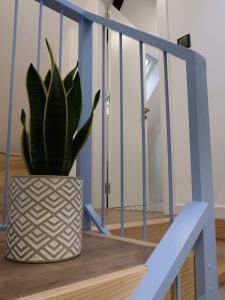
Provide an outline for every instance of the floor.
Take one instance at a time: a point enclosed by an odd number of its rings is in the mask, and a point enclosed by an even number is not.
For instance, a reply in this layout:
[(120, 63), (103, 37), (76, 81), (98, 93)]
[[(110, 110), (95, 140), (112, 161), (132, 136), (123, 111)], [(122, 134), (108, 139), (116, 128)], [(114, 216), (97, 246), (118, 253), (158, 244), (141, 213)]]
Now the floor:
[[(119, 224), (120, 222), (120, 216), (121, 214), (119, 209), (113, 208), (109, 208), (104, 210), (105, 212), (105, 224), (108, 225), (115, 224)], [(143, 220), (143, 211), (139, 210), (131, 210), (126, 209), (124, 212), (125, 223), (135, 222), (139, 222)], [(148, 210), (147, 215), (148, 220), (157, 219), (165, 217), (165, 215), (164, 214), (160, 212), (155, 212), (149, 211)], [(102, 210), (98, 209), (96, 211), (100, 217), (101, 214), (101, 211)]]

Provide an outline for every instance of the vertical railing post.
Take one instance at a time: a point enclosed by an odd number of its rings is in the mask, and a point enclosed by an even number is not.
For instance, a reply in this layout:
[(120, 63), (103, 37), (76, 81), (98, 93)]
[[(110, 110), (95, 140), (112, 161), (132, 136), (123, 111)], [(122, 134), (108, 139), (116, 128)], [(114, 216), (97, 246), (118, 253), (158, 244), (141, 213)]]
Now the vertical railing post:
[(101, 225), (104, 226), (104, 217), (105, 209), (106, 181), (106, 145), (105, 141), (106, 135), (106, 126), (105, 122), (106, 112), (106, 31), (104, 25), (102, 28), (102, 177), (101, 206)]
[(6, 153), (5, 170), (4, 191), (3, 217), (3, 225), (0, 226), (0, 231), (5, 230), (7, 225), (7, 213), (8, 191), (9, 176), (10, 168), (10, 161), (11, 141), (12, 123), (13, 103), (14, 93), (15, 71), (16, 57), (17, 35), (18, 13), (19, 8), (19, 4), (18, 0), (15, 0), (14, 21), (13, 37), (12, 54), (11, 66), (10, 79), (10, 91), (9, 95), (8, 114), (7, 134), (6, 145)]
[(41, 54), (41, 48), (42, 32), (42, 28), (43, 12), (43, 0), (40, 0), (39, 8), (39, 12), (38, 27), (38, 37), (37, 54), (37, 70), (40, 71)]
[[(81, 79), (83, 99), (83, 111), (82, 115), (81, 124), (87, 119), (90, 113), (92, 104), (92, 71), (93, 67), (92, 65), (93, 61), (92, 56), (93, 41), (92, 22), (89, 21), (83, 18), (80, 22), (79, 27), (79, 70)], [(85, 146), (81, 152), (77, 161), (77, 175), (83, 178), (84, 182), (83, 199), (84, 204), (91, 204), (92, 200), (92, 139), (90, 135)], [(91, 226), (91, 222), (88, 216), (84, 214), (83, 224), (84, 230), (90, 230)]]
[(63, 33), (64, 21), (64, 17), (63, 10), (61, 10), (60, 15), (60, 20), (59, 37), (59, 69), (61, 75), (62, 72), (62, 64), (63, 48)]
[(140, 71), (141, 91), (141, 117), (142, 137), (142, 181), (143, 202), (143, 238), (146, 242), (148, 238), (147, 217), (147, 174), (146, 170), (147, 166), (146, 161), (146, 151), (145, 130), (145, 86), (144, 78), (145, 73), (144, 68), (143, 44), (143, 42), (139, 42), (140, 65)]
[(124, 210), (124, 203), (125, 197), (124, 192), (125, 194), (124, 187), (124, 98), (123, 77), (123, 37), (121, 33), (120, 32), (119, 39), (119, 66), (120, 72), (119, 70), (120, 82), (120, 178), (121, 186), (120, 184), (121, 211), (120, 220), (121, 218), (121, 236), (125, 236), (125, 229), (124, 225), (125, 221)]
[(172, 161), (172, 153), (171, 138), (171, 134), (170, 113), (170, 109), (169, 88), (168, 69), (168, 65), (167, 52), (163, 51), (164, 69), (164, 76), (165, 94), (165, 98), (166, 118), (166, 128), (167, 138), (168, 168), (168, 176), (169, 202), (169, 219), (170, 225), (173, 221), (173, 214), (174, 216), (173, 209), (173, 182)]
[(193, 201), (203, 201), (208, 203), (209, 210), (208, 215), (208, 219), (204, 227), (203, 231), (198, 240), (195, 247), (196, 277), (196, 299), (205, 299), (209, 300), (214, 299), (218, 299), (218, 289), (217, 274), (216, 251), (215, 227), (214, 216), (213, 186), (212, 173), (211, 152), (210, 137), (209, 117), (208, 104), (207, 86), (206, 71), (206, 64), (204, 59), (199, 54), (194, 54), (187, 62), (187, 79), (188, 99), (189, 121), (190, 142), (191, 164), (192, 186), (192, 195)]
[[(172, 224), (174, 220), (174, 207), (173, 186), (173, 180), (172, 159), (172, 155), (171, 134), (171, 128), (170, 107), (169, 86), (168, 65), (168, 56), (167, 52), (163, 51), (164, 71), (164, 75), (165, 97), (166, 119), (167, 146), (168, 160), (168, 179), (169, 201), (169, 223)], [(181, 298), (180, 283), (180, 276), (179, 274), (176, 278), (175, 284), (176, 292), (176, 300), (178, 300)]]

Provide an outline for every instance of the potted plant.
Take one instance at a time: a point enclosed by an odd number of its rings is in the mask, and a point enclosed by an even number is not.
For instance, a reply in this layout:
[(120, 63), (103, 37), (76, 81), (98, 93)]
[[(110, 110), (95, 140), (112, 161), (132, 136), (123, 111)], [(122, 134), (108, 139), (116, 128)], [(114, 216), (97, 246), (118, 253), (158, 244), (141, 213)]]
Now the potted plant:
[(81, 251), (82, 223), (82, 189), (83, 183), (81, 178), (68, 176), (77, 156), (87, 139), (91, 129), (94, 110), (99, 102), (100, 90), (96, 94), (90, 116), (84, 125), (78, 130), (79, 123), (82, 110), (82, 93), (78, 65), (62, 80), (50, 46), (46, 41), (51, 60), (51, 69), (43, 80), (32, 64), (28, 68), (26, 83), (30, 109), (30, 119), (28, 132), (25, 110), (21, 112), (22, 131), (21, 142), (22, 153), (30, 176), (16, 176), (11, 178), (9, 190), (8, 222), (6, 252), (6, 258), (22, 262), (51, 262), (65, 260), (78, 256)]

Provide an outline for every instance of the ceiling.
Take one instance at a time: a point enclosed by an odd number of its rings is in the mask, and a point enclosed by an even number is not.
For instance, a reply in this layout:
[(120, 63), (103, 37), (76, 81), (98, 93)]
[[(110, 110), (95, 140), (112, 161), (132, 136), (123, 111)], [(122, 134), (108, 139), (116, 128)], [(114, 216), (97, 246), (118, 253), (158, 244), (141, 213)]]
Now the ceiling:
[(102, 2), (106, 3), (108, 5), (112, 4), (119, 10), (120, 10), (124, 1), (125, 0), (102, 0)]
[(114, 1), (112, 0), (103, 0), (101, 1), (107, 4), (110, 4)]
[(123, 4), (124, 0), (114, 0), (113, 3), (114, 6), (119, 10), (120, 10)]

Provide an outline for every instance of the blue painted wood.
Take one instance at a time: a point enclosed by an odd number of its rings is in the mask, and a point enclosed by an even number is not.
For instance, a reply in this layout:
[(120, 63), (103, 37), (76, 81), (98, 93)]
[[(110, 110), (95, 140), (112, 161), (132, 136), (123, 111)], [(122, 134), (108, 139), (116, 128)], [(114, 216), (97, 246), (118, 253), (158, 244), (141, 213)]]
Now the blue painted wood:
[(15, 70), (16, 57), (17, 35), (18, 14), (19, 8), (19, 1), (15, 0), (14, 17), (13, 39), (12, 56), (11, 63), (10, 84), (9, 102), (8, 105), (8, 119), (7, 130), (6, 151), (5, 171), (4, 188), (4, 193), (3, 214), (3, 223), (1, 227), (2, 229), (6, 228), (7, 222), (7, 213), (8, 191), (9, 178), (10, 158), (11, 141), (12, 121), (13, 104), (14, 96), (14, 92)]
[(7, 229), (7, 225), (2, 225), (1, 223), (0, 228), (0, 232), (5, 232)]
[[(92, 105), (92, 79), (93, 63), (92, 59), (93, 37), (93, 28), (92, 22), (82, 19), (79, 25), (79, 69), (82, 87), (83, 103), (83, 108), (81, 120), (81, 127), (89, 117)], [(81, 152), (77, 160), (77, 175), (84, 179), (83, 200), (85, 205), (92, 203), (92, 139), (90, 135), (88, 140)], [(91, 230), (91, 222), (90, 218), (86, 215), (84, 215), (83, 224), (85, 230)]]
[(95, 22), (104, 26), (112, 30), (116, 31), (136, 40), (160, 49), (186, 60), (196, 56), (200, 56), (199, 54), (192, 50), (165, 40), (161, 38), (152, 35), (120, 23), (94, 14), (89, 12), (85, 12), (85, 18), (93, 22)]
[(120, 67), (119, 65), (120, 87), (120, 183), (121, 181), (120, 188), (121, 212), (120, 216), (121, 226), (121, 231), (120, 229), (121, 236), (125, 236), (124, 222), (125, 224), (124, 209), (124, 104), (123, 83), (123, 38), (121, 33), (119, 36), (119, 61)]
[[(192, 202), (185, 205), (185, 206), (170, 227), (146, 263), (146, 265), (149, 269), (135, 291), (131, 299), (133, 300), (148, 299), (155, 300), (164, 299), (165, 296), (175, 279), (198, 237), (203, 229), (208, 216), (208, 204), (203, 202)], [(212, 300), (217, 298), (211, 298)]]
[(165, 96), (166, 117), (167, 144), (167, 148), (168, 166), (168, 179), (169, 199), (169, 217), (170, 225), (173, 221), (174, 216), (173, 201), (173, 181), (172, 160), (172, 153), (171, 138), (171, 134), (170, 113), (170, 109), (169, 90), (168, 69), (167, 52), (163, 51), (164, 71), (164, 76)]
[(146, 151), (145, 130), (145, 89), (144, 76), (145, 72), (144, 69), (143, 48), (143, 43), (141, 42), (139, 43), (140, 63), (140, 72), (141, 92), (141, 117), (142, 137), (142, 183), (143, 203), (143, 238), (146, 242), (148, 238), (147, 225), (147, 175), (146, 170), (147, 166), (146, 159)]
[[(164, 77), (165, 97), (166, 117), (166, 121), (167, 127), (166, 125), (167, 137), (167, 147), (168, 167), (168, 179), (169, 199), (169, 221), (171, 225), (174, 219), (174, 213), (173, 192), (173, 181), (172, 160), (172, 153), (171, 138), (171, 134), (170, 113), (170, 109), (169, 88), (168, 67), (167, 51), (166, 53), (164, 50), (163, 54), (164, 72)], [(181, 296), (180, 288), (180, 277), (179, 274), (176, 278), (175, 282), (176, 294), (176, 300), (179, 300)]]
[(41, 48), (42, 34), (42, 28), (43, 12), (43, 0), (40, 0), (39, 11), (38, 29), (38, 37), (37, 54), (37, 70), (40, 71), (41, 52)]
[(181, 276), (182, 275), (178, 274), (175, 280), (176, 295), (176, 300), (181, 300)]
[(103, 227), (104, 225), (104, 219), (105, 205), (106, 195), (105, 191), (106, 179), (106, 143), (105, 139), (106, 135), (106, 126), (105, 122), (106, 112), (106, 33), (104, 25), (102, 28), (102, 177), (101, 206), (101, 223)]
[[(213, 191), (212, 168), (209, 119), (206, 70), (206, 64), (204, 58), (197, 58), (199, 59), (194, 59), (186, 64), (187, 68), (188, 109), (189, 113), (190, 150), (191, 156), (192, 193), (192, 197), (193, 201), (204, 201), (208, 203), (209, 209), (208, 218), (203, 231), (202, 235), (196, 244), (195, 250), (196, 252), (196, 260), (197, 284), (196, 289), (198, 298), (199, 297), (205, 296), (205, 299), (218, 299), (217, 265), (216, 260), (216, 245), (215, 232)], [(211, 269), (208, 269), (207, 265), (211, 265)]]
[(59, 37), (59, 70), (61, 74), (62, 72), (62, 63), (63, 47), (63, 32), (64, 22), (64, 18), (63, 9), (60, 14), (60, 22)]
[[(182, 58), (186, 60), (189, 60), (200, 57), (202, 56), (190, 49), (181, 46), (144, 32), (133, 28), (115, 21), (102, 17), (86, 11), (73, 4), (67, 0), (44, 0), (44, 5), (60, 13), (62, 9), (65, 16), (75, 21), (79, 22), (83, 17), (88, 20), (102, 25), (103, 26), (123, 34), (127, 36), (147, 44), (163, 50), (176, 56)], [(42, 0), (34, 0), (39, 2)]]
[[(43, 0), (43, 6), (44, 5), (49, 8), (59, 13), (63, 10), (64, 14), (64, 16), (77, 22), (80, 22), (84, 15), (85, 11), (78, 6), (72, 3), (70, 2), (72, 1), (62, 0)], [(35, 0), (35, 1), (40, 3), (41, 0)]]
[(111, 235), (110, 231), (108, 229), (105, 225), (103, 227), (102, 224), (101, 220), (92, 206), (87, 204), (86, 206), (85, 204), (85, 211), (86, 213), (93, 222), (97, 228), (100, 232), (101, 233)]

